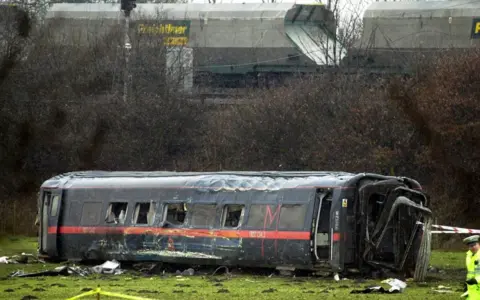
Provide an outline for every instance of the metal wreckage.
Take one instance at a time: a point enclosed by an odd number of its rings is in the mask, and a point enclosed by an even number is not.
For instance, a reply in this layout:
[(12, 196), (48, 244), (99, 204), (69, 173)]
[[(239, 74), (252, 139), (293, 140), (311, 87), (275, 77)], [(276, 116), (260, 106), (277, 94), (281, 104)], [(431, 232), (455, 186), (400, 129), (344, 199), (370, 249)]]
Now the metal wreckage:
[(155, 261), (165, 263), (273, 268), (286, 271), (303, 270), (344, 275), (351, 273), (359, 273), (365, 276), (374, 271), (384, 269), (420, 280), (425, 276), (429, 260), (431, 236), (429, 230), (433, 214), (428, 207), (428, 198), (417, 181), (407, 178), (364, 173), (356, 174), (337, 172), (226, 172), (206, 173), (148, 172), (117, 172), (87, 171), (63, 174), (52, 178), (42, 184), (38, 201), (39, 217), (39, 253), (44, 259), (81, 261), (90, 260), (111, 260), (138, 262)]

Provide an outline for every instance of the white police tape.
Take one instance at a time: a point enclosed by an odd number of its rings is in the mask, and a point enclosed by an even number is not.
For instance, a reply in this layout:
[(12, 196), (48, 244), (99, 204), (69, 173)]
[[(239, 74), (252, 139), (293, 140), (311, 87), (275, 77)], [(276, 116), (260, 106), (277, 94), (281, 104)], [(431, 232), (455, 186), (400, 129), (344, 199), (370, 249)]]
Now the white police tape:
[[(441, 230), (431, 231), (431, 233), (441, 233), (460, 234), (480, 234), (480, 230), (476, 229), (470, 229), (457, 227), (438, 225), (432, 225), (432, 227), (440, 229)], [(423, 223), (419, 222), (417, 222), (417, 224), (424, 225)]]

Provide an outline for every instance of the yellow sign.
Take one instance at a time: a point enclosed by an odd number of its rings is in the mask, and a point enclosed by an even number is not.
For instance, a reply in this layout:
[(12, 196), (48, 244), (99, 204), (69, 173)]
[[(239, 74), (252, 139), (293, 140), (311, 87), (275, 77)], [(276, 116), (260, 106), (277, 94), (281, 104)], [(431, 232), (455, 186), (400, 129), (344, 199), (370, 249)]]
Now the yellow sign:
[(159, 35), (185, 35), (185, 34), (187, 30), (187, 26), (177, 26), (170, 24), (156, 24), (152, 25), (146, 24), (139, 24), (138, 29), (139, 33), (143, 33)]
[(187, 44), (188, 42), (188, 38), (186, 37), (166, 37), (164, 40), (164, 45), (173, 46), (182, 46)]
[(346, 208), (347, 206), (348, 208), (348, 199), (342, 199), (342, 207)]
[(190, 20), (178, 20), (176, 21), (168, 21), (155, 24), (149, 23), (144, 23), (138, 24), (137, 29), (139, 34), (145, 35), (164, 36), (164, 45), (173, 46), (178, 46), (185, 45), (189, 42), (189, 38)]
[(476, 38), (480, 38), (480, 19), (478, 18), (474, 19), (473, 20), (472, 27), (471, 38), (478, 39)]

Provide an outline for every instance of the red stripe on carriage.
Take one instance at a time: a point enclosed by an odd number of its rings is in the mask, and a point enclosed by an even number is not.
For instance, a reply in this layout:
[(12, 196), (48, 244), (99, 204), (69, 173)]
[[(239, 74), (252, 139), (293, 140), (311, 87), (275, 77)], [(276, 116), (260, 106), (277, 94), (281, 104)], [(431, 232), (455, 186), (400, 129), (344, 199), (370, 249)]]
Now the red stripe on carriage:
[(218, 237), (231, 238), (251, 238), (258, 239), (295, 240), (310, 240), (310, 231), (268, 231), (242, 230), (194, 229), (172, 228), (142, 227), (92, 227), (70, 226), (64, 226), (58, 227), (52, 226), (48, 228), (48, 234), (119, 234), (134, 235), (147, 234), (172, 236), (197, 237), (207, 237), (214, 238)]

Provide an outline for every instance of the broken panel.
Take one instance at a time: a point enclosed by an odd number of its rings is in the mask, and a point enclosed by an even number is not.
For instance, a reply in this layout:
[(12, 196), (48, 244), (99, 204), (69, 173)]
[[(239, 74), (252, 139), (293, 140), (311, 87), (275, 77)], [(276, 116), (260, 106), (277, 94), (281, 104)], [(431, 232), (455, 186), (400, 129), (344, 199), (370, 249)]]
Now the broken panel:
[(156, 203), (152, 201), (153, 202), (147, 203), (136, 203), (135, 207), (132, 224), (144, 225), (151, 225), (153, 224), (156, 207)]
[(174, 225), (180, 225), (184, 224), (187, 211), (185, 203), (170, 203), (165, 206), (165, 213), (164, 220)]
[(128, 202), (113, 202), (109, 204), (106, 215), (106, 222), (109, 223), (124, 224), (127, 211)]
[(236, 228), (242, 225), (244, 215), (245, 207), (244, 205), (228, 204), (229, 205), (225, 205), (222, 216), (222, 227), (227, 227)]

